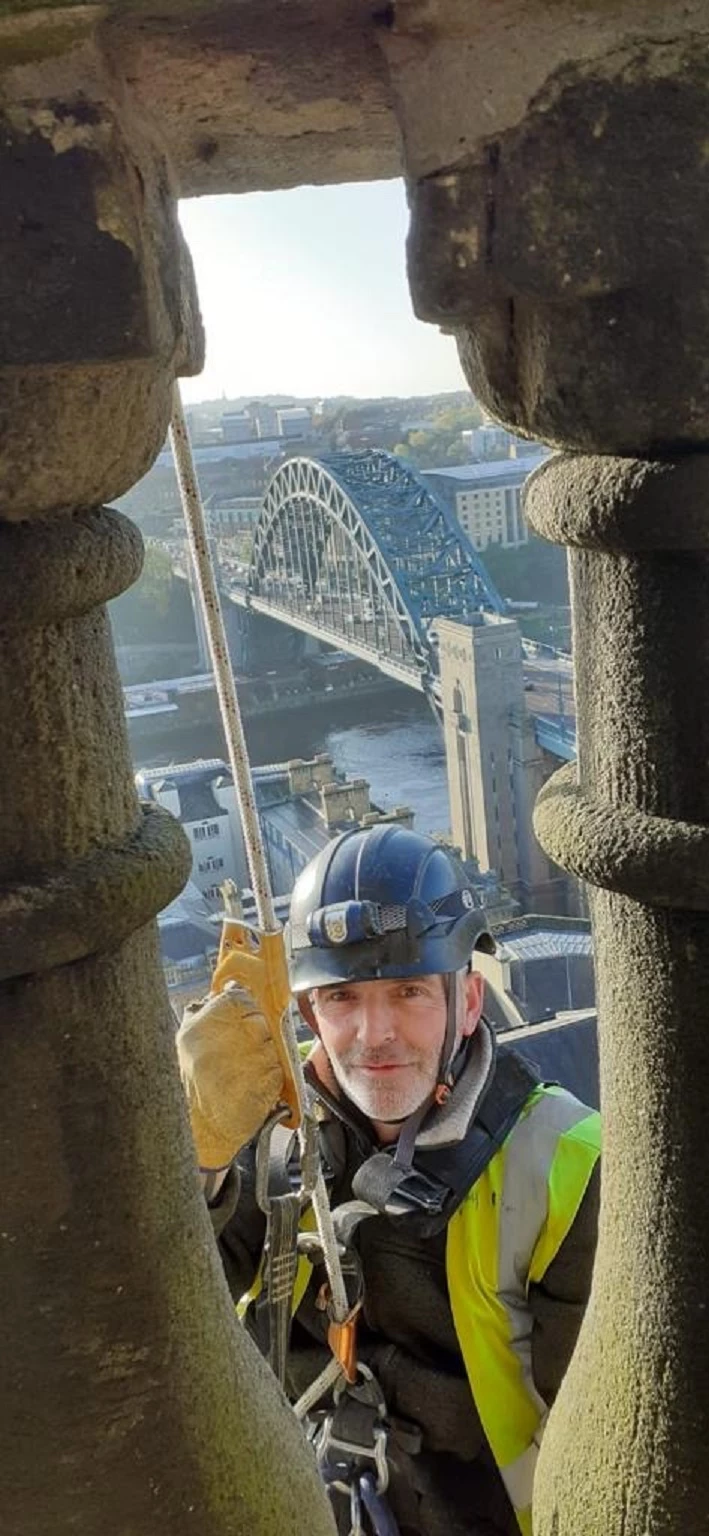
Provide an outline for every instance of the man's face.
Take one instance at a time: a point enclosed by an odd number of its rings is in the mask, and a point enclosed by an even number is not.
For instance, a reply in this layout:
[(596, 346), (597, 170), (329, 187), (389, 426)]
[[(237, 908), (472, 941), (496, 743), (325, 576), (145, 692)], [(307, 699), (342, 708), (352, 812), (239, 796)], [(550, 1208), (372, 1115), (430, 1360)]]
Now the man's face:
[[(339, 1085), (364, 1114), (376, 1122), (400, 1121), (420, 1106), (435, 1086), (446, 1027), (447, 1005), (443, 976), (433, 975), (402, 979), (344, 983), (318, 988), (309, 996), (315, 1024)], [(474, 1031), (482, 1008), (482, 978), (476, 973), (458, 975), (458, 1040)]]

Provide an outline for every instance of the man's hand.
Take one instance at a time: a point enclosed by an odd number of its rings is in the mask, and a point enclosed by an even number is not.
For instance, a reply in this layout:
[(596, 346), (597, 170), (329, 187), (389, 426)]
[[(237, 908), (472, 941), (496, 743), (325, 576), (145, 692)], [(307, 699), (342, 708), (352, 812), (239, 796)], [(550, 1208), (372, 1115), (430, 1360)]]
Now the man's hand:
[(178, 1056), (199, 1166), (203, 1170), (222, 1169), (229, 1165), (236, 1153), (256, 1135), (281, 1096), (284, 1088), (283, 1072), (265, 1021), (248, 992), (231, 982), (222, 993), (209, 997), (203, 1005), (189, 1005), (177, 1036)]

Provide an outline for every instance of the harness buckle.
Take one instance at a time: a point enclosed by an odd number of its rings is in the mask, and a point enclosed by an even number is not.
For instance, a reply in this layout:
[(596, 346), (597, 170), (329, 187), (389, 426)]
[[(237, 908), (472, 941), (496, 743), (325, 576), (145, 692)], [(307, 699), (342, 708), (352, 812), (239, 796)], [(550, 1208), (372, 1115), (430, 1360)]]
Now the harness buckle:
[(325, 1482), (350, 1485), (354, 1475), (363, 1462), (372, 1463), (376, 1474), (376, 1492), (383, 1495), (390, 1481), (387, 1454), (388, 1427), (386, 1405), (382, 1391), (371, 1370), (360, 1362), (356, 1368), (356, 1382), (351, 1384), (341, 1380), (333, 1391), (334, 1408), (325, 1418), (317, 1433), (315, 1443), (317, 1463)]

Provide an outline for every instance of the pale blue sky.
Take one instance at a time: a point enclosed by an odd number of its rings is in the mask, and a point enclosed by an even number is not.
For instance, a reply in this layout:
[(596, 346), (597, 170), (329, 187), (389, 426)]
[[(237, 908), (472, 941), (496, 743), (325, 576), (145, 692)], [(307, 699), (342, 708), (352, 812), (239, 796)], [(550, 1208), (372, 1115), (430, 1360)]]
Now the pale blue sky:
[(397, 181), (192, 200), (181, 204), (181, 221), (193, 255), (207, 340), (206, 370), (198, 379), (182, 381), (187, 402), (227, 395), (258, 395), (280, 392), (304, 396), (346, 394), (364, 396), (424, 394), (466, 388), (453, 340), (414, 318), (406, 282), (404, 245), (408, 220), (403, 184)]

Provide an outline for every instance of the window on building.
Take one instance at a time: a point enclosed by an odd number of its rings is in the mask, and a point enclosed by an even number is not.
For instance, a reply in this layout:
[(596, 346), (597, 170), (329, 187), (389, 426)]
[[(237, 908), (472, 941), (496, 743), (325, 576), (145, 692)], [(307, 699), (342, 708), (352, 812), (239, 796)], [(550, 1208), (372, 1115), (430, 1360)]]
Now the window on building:
[(193, 837), (195, 841), (200, 841), (206, 838), (211, 838), (219, 835), (219, 822), (205, 823), (193, 827)]

